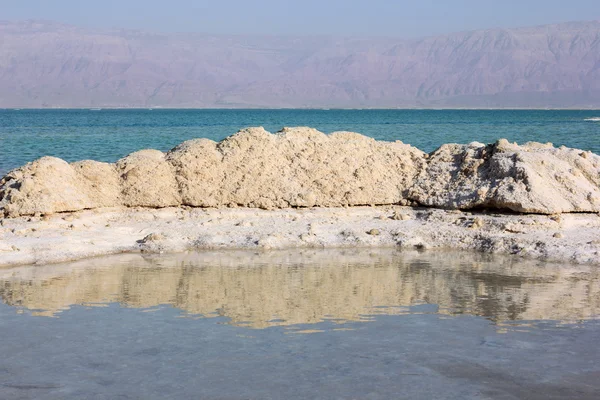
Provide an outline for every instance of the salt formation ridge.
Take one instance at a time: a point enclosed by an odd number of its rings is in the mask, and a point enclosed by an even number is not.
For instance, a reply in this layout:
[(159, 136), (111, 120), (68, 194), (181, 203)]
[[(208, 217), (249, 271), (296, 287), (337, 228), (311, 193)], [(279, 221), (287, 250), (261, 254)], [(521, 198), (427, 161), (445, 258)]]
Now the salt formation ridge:
[(327, 135), (311, 128), (285, 128), (274, 135), (260, 127), (245, 129), (217, 143), (207, 139), (190, 140), (165, 153), (155, 150), (142, 150), (131, 154), (113, 164), (88, 160), (72, 163), (53, 157), (44, 157), (10, 172), (0, 180), (0, 210), (7, 217), (74, 211), (107, 207), (145, 207), (158, 208), (176, 206), (209, 207), (252, 207), (269, 209), (295, 207), (340, 207), (366, 205), (419, 205), (450, 209), (488, 208), (528, 213), (551, 214), (573, 212), (600, 212), (600, 156), (587, 151), (531, 142), (520, 146), (502, 139), (493, 144), (472, 143), (468, 145), (447, 144), (430, 154), (401, 142), (382, 142), (353, 132), (337, 132)]

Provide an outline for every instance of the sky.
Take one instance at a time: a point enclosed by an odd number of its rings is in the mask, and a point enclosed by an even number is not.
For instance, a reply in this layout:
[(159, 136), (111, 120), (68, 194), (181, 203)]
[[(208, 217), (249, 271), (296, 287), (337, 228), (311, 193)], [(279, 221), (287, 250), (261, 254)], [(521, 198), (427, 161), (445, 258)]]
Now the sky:
[(375, 0), (217, 0), (213, 1), (191, 0), (0, 0), (0, 20), (44, 19), (93, 28), (120, 28), (159, 32), (193, 32), (227, 34), (322, 35), (418, 37), (485, 28), (509, 28), (581, 20), (600, 20), (600, 0)]

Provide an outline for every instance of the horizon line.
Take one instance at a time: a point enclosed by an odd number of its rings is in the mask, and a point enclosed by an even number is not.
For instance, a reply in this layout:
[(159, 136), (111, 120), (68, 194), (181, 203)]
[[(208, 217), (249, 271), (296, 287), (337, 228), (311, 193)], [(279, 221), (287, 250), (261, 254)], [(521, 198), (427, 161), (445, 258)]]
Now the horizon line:
[(503, 30), (507, 31), (531, 28), (539, 28), (580, 23), (593, 23), (600, 24), (600, 18), (592, 19), (574, 20), (528, 25), (522, 25), (515, 27), (504, 27), (496, 26), (484, 28), (449, 31), (445, 33), (425, 35), (408, 36), (392, 35), (376, 35), (372, 36), (360, 35), (338, 34), (290, 34), (292, 33), (280, 34), (242, 33), (216, 33), (197, 31), (167, 31), (120, 27), (92, 27), (49, 19), (40, 19), (32, 18), (30, 19), (0, 19), (0, 24), (7, 23), (5, 24), (22, 22), (35, 23), (48, 23), (103, 33), (105, 34), (122, 32), (122, 31), (135, 33), (152, 34), (158, 34), (166, 36), (175, 35), (203, 35), (221, 37), (268, 37), (291, 38), (307, 38), (326, 37), (344, 39), (378, 39), (415, 40), (421, 40), (449, 35), (482, 31)]

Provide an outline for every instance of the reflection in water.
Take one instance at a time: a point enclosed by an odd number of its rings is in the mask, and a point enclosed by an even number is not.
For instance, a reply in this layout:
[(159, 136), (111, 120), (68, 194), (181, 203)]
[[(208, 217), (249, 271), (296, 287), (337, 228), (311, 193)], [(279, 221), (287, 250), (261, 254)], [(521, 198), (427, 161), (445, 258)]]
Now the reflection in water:
[[(23, 267), (0, 270), (0, 297), (6, 304), (30, 311), (35, 315), (54, 316), (74, 305), (103, 305), (120, 302), (121, 306), (146, 309), (162, 305), (171, 305), (184, 311), (185, 315), (210, 317), (221, 316), (229, 318), (232, 324), (260, 328), (272, 326), (314, 323), (329, 320), (339, 322), (368, 320), (371, 315), (423, 312), (436, 312), (444, 314), (471, 314), (485, 317), (497, 323), (522, 320), (552, 320), (572, 322), (597, 316), (600, 312), (600, 273), (597, 268), (548, 264), (514, 258), (451, 252), (402, 252), (392, 249), (376, 250), (297, 250), (256, 253), (244, 251), (210, 252), (162, 256), (125, 255), (45, 267)], [(413, 307), (425, 304), (433, 306)]]

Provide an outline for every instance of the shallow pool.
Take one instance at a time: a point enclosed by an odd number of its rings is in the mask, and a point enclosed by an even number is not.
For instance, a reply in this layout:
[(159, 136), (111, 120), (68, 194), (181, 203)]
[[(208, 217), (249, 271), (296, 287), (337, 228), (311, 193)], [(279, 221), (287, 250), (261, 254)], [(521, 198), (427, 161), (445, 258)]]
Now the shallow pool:
[(60, 265), (0, 269), (0, 399), (387, 399), (575, 399), (600, 399), (600, 269), (459, 252), (401, 252), (395, 249), (367, 250), (298, 250), (263, 252), (234, 251), (152, 256), (123, 255)]

